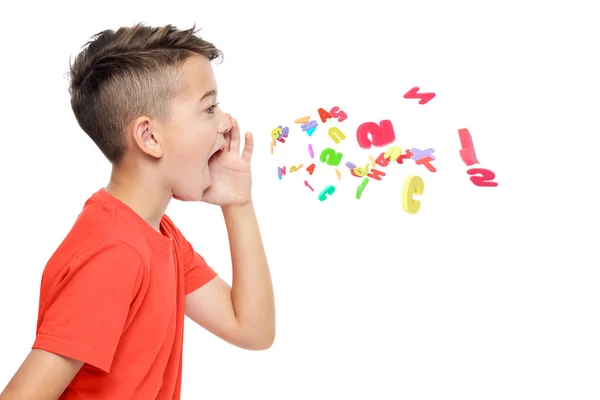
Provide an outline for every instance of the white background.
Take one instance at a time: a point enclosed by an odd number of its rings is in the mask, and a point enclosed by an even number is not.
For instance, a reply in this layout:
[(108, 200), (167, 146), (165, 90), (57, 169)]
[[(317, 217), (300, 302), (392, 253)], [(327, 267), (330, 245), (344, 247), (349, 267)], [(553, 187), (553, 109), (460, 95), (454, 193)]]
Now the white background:
[[(79, 128), (70, 110), (66, 75), (69, 60), (94, 33), (140, 22), (204, 28), (199, 34), (225, 51), (224, 63), (215, 66), (222, 108), (237, 117), (243, 130), (253, 131), (258, 141), (254, 159), (254, 197), (273, 274), (277, 305), (277, 339), (269, 352), (249, 352), (236, 349), (188, 322), (185, 341), (183, 399), (259, 398), (264, 399), (492, 399), (598, 399), (600, 395), (599, 287), (597, 163), (595, 156), (600, 114), (598, 41), (600, 28), (593, 1), (506, 1), (502, 2), (426, 1), (390, 1), (346, 2), (321, 1), (298, 2), (232, 1), (131, 1), (14, 3), (0, 12), (1, 186), (2, 234), (0, 257), (0, 388), (4, 387), (30, 349), (34, 339), (41, 272), (50, 256), (70, 229), (86, 199), (107, 182), (111, 170), (99, 151)], [(311, 178), (304, 170), (277, 179), (277, 165), (310, 164), (306, 147), (312, 141), (316, 153), (332, 141), (325, 135), (328, 126), (339, 126), (348, 139), (335, 147), (345, 154), (343, 162), (366, 163), (380, 152), (359, 149), (355, 130), (361, 122), (392, 119), (400, 148), (435, 148), (436, 174), (412, 163), (388, 167), (382, 182), (369, 182), (360, 201), (353, 197), (360, 180), (345, 173), (339, 182), (332, 167), (319, 164)], [(174, 202), (167, 211), (185, 235), (227, 281), (231, 276), (226, 231), (217, 207)], [(498, 188), (473, 186), (459, 155), (459, 128), (470, 129), (480, 166), (496, 172)], [(293, 120), (335, 106), (341, 107), (348, 115), (346, 122), (322, 124), (310, 139)], [(420, 212), (414, 216), (402, 211), (401, 186), (408, 175), (420, 175), (426, 184)], [(291, 127), (289, 140), (269, 152), (270, 130), (281, 124)], [(437, 94), (426, 106), (402, 97), (414, 85)], [(309, 177), (316, 191), (332, 183), (338, 191), (323, 203), (302, 182)]]

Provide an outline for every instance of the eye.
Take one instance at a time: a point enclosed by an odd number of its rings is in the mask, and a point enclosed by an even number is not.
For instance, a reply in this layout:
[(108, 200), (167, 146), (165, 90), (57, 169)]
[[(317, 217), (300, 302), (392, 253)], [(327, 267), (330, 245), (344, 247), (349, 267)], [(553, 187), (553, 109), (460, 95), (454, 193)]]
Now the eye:
[(217, 104), (212, 105), (208, 108), (206, 110), (209, 114), (213, 114), (216, 107), (218, 107), (219, 103), (215, 103)]

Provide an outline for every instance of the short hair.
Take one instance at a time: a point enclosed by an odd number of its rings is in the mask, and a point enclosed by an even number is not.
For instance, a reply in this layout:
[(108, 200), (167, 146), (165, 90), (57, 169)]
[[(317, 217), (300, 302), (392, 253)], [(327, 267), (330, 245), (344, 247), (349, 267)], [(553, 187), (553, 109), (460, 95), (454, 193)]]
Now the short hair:
[(195, 34), (199, 31), (194, 24), (190, 29), (180, 30), (170, 24), (162, 27), (152, 27), (139, 23), (131, 27), (122, 27), (116, 30), (104, 30), (92, 36), (82, 49), (72, 64), (70, 59), (70, 80), (69, 91), (71, 98), (71, 106), (79, 126), (92, 140), (113, 165), (119, 164), (127, 152), (125, 134), (127, 127), (135, 118), (144, 115), (163, 121), (169, 120), (171, 100), (184, 89), (180, 66), (193, 54), (205, 55), (210, 61), (223, 58), (222, 52), (213, 45)]

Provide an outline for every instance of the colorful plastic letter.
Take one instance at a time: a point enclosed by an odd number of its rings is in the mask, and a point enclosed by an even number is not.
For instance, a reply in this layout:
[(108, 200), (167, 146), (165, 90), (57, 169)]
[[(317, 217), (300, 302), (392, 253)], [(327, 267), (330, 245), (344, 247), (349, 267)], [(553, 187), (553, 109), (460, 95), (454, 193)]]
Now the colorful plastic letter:
[(425, 149), (426, 150), (421, 150), (417, 148), (411, 148), (410, 150), (413, 154), (414, 155), (410, 158), (413, 160), (417, 161), (426, 157), (430, 157), (431, 159), (432, 160), (436, 160), (435, 156), (432, 155), (435, 150), (431, 148)]
[(312, 136), (312, 135), (315, 131), (316, 130), (316, 126), (311, 128), (307, 130), (306, 131), (306, 132), (309, 137)]
[(367, 164), (363, 167), (355, 167), (353, 170), (354, 175), (359, 177), (363, 177), (367, 175), (369, 172), (369, 164)]
[(286, 168), (285, 166), (283, 167), (278, 167), (278, 174), (280, 181), (285, 174), (286, 176)]
[(396, 146), (392, 146), (384, 153), (384, 157), (390, 159), (390, 161), (396, 161), (401, 154), (402, 153), (402, 149)]
[(386, 157), (384, 152), (382, 152), (377, 158), (375, 161), (377, 165), (384, 167), (388, 166), (390, 161), (391, 160), (387, 157)]
[(332, 118), (331, 114), (324, 109), (319, 107), (318, 112), (322, 122), (325, 123), (327, 120), (328, 119)]
[(341, 140), (345, 140), (346, 136), (342, 133), (340, 129), (336, 127), (332, 127), (328, 129), (328, 134), (331, 138), (336, 144), (339, 144)]
[(280, 128), (274, 128), (271, 133), (272, 139), (276, 140), (280, 137), (282, 133), (282, 129)]
[(483, 187), (497, 187), (498, 183), (493, 181), (496, 177), (495, 173), (490, 170), (481, 168), (475, 168), (467, 170), (467, 174), (472, 175), (478, 174), (482, 176), (471, 176), (470, 179), (476, 186)]
[(338, 166), (343, 158), (343, 154), (339, 152), (337, 152), (333, 149), (329, 148), (325, 148), (320, 155), (320, 161), (326, 163), (331, 166)]
[(418, 213), (420, 209), (420, 202), (412, 198), (414, 194), (418, 195), (422, 195), (424, 192), (424, 183), (422, 179), (418, 176), (410, 176), (406, 178), (403, 186), (402, 197), (402, 202), (403, 208), (407, 213), (414, 214)]
[(432, 160), (430, 156), (427, 156), (427, 157), (420, 159), (414, 162), (418, 165), (425, 165), (427, 169), (431, 172), (435, 172), (437, 171), (435, 167), (429, 162), (432, 161)]
[(333, 118), (338, 118), (338, 122), (343, 122), (346, 118), (347, 120), (347, 116), (345, 112), (340, 110), (340, 108), (336, 106), (337, 107), (333, 107), (330, 111), (330, 115), (331, 114)]
[(364, 178), (360, 185), (358, 187), (356, 191), (356, 199), (360, 199), (362, 195), (362, 193), (367, 185), (369, 180), (369, 178)]
[(410, 159), (413, 155), (411, 151), (406, 149), (405, 154), (399, 156), (397, 160), (395, 161), (399, 164), (403, 164), (403, 160), (406, 159)]
[(395, 134), (391, 120), (382, 120), (379, 125), (374, 122), (367, 122), (360, 125), (357, 129), (357, 140), (360, 147), (364, 149), (369, 149), (373, 146), (378, 147), (382, 147), (392, 143), (395, 139)]
[(367, 176), (376, 180), (381, 180), (381, 176), (383, 176), (387, 175), (383, 172), (375, 169), (371, 169)]
[(331, 195), (335, 192), (335, 187), (331, 185), (323, 189), (319, 195), (318, 198), (320, 201), (324, 201)]
[(313, 173), (315, 168), (315, 164), (314, 163), (312, 164), (306, 169), (309, 173), (311, 176)]
[(423, 92), (419, 93), (420, 88), (418, 87), (414, 87), (408, 91), (404, 96), (404, 98), (409, 99), (420, 99), (419, 104), (423, 105), (424, 104), (425, 104), (435, 97), (435, 93), (429, 92), (430, 93), (425, 93)]
[[(377, 135), (381, 135), (381, 127), (374, 122), (366, 122), (362, 124), (357, 128), (357, 140), (360, 147), (364, 149), (370, 149), (372, 145), (371, 139), (372, 141)], [(369, 134), (372, 137), (369, 140)]]
[(396, 138), (395, 132), (391, 120), (381, 120), (380, 122), (381, 132), (381, 136), (374, 141), (373, 144), (374, 146), (381, 147), (386, 146), (394, 142)]
[(313, 128), (316, 128), (318, 124), (316, 120), (312, 120), (300, 126), (303, 131), (306, 131)]
[(479, 163), (477, 159), (471, 135), (468, 129), (464, 128), (458, 130), (460, 140), (462, 149), (459, 152), (461, 158), (466, 165), (469, 166)]

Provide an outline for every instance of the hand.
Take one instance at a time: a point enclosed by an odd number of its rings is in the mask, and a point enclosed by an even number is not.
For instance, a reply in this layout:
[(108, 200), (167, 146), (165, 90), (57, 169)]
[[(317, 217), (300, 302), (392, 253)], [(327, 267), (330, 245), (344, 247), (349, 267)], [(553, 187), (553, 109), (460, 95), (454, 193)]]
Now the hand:
[(205, 191), (201, 201), (208, 203), (218, 205), (222, 207), (238, 207), (251, 203), (251, 158), (253, 150), (253, 137), (250, 132), (246, 133), (244, 149), (240, 157), (240, 132), (238, 122), (228, 114), (225, 115), (230, 119), (232, 128), (225, 138), (226, 142), (225, 148), (209, 160), (209, 168), (213, 177), (212, 185)]

